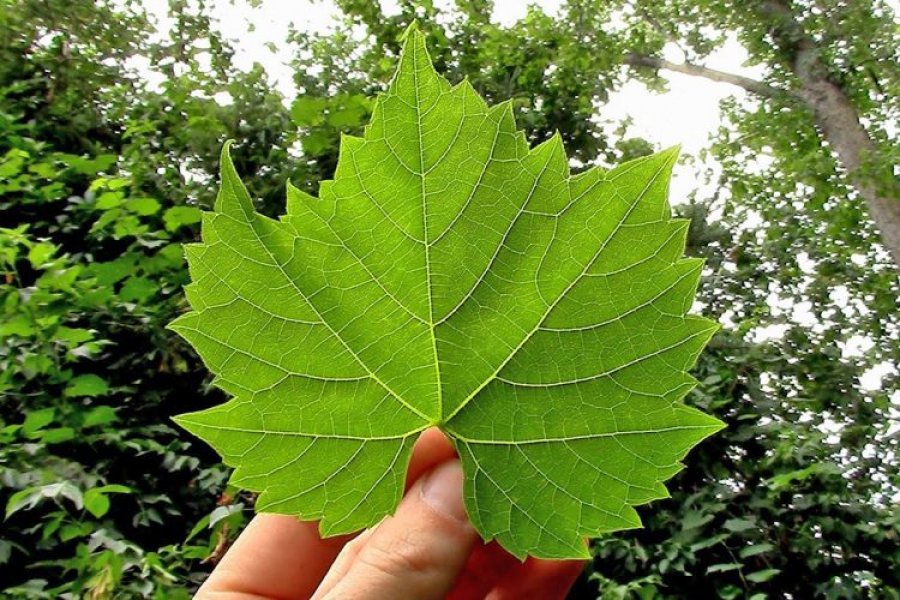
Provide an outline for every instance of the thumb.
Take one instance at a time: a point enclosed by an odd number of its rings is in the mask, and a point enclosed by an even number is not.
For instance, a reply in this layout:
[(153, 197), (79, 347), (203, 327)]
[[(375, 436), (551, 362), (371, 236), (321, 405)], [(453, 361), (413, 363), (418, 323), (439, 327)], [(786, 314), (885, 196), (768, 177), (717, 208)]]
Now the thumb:
[(355, 557), (345, 557), (343, 563), (350, 562), (345, 575), (338, 579), (330, 590), (324, 591), (323, 598), (359, 598), (420, 599), (424, 600), (444, 598), (465, 565), (478, 536), (468, 520), (464, 509), (462, 487), (463, 473), (458, 460), (452, 460), (437, 467), (414, 485), (401, 503), (395, 515), (386, 519), (369, 535), (361, 540), (362, 546), (348, 546), (344, 551), (356, 553)]

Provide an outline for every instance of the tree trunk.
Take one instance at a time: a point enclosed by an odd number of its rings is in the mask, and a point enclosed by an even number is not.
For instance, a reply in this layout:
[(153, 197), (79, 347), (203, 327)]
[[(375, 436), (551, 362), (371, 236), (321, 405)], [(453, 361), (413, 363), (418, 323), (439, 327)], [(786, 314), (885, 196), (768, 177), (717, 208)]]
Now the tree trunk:
[(815, 65), (818, 59), (805, 60), (807, 51), (815, 54), (815, 50), (800, 49), (794, 62), (794, 71), (801, 83), (800, 95), (813, 112), (823, 137), (834, 150), (841, 165), (855, 188), (868, 205), (869, 213), (881, 235), (882, 242), (891, 255), (896, 266), (900, 267), (900, 199), (880, 192), (870, 176), (866, 175), (863, 168), (868, 158), (874, 158), (877, 152), (876, 146), (859, 121), (857, 110), (839, 87), (825, 77), (817, 75)]
[(882, 242), (890, 254), (896, 267), (900, 270), (900, 199), (880, 190), (871, 176), (866, 174), (864, 167), (867, 161), (876, 157), (877, 147), (860, 122), (857, 109), (842, 88), (830, 78), (827, 67), (821, 60), (818, 47), (796, 19), (789, 0), (764, 0), (759, 7), (759, 14), (771, 23), (771, 32), (778, 47), (800, 84), (798, 95), (812, 111), (822, 136), (834, 150), (850, 181), (868, 206), (870, 215), (881, 235)]

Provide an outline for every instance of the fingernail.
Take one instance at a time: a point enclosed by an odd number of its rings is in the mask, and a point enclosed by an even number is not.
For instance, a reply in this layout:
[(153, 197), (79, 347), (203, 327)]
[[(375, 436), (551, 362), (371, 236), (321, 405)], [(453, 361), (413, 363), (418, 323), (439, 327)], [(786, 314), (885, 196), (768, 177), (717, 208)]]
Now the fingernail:
[(459, 521), (467, 521), (463, 498), (463, 473), (459, 460), (452, 460), (439, 466), (427, 475), (421, 489), (423, 500), (436, 511)]

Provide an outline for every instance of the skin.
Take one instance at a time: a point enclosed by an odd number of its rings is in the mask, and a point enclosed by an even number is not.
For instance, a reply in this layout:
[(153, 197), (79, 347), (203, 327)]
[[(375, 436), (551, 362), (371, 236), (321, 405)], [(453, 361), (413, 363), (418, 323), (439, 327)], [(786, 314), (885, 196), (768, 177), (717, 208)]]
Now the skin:
[(261, 514), (254, 518), (197, 593), (198, 600), (313, 600), (358, 599), (425, 600), (447, 598), (454, 600), (507, 600), (526, 598), (563, 599), (583, 567), (583, 561), (553, 561), (528, 558), (524, 563), (504, 551), (497, 543), (483, 544), (468, 520), (463, 506), (462, 471), (451, 445), (439, 430), (427, 430), (416, 443), (407, 478), (407, 492), (395, 514), (355, 537), (320, 538), (316, 524), (281, 515)]

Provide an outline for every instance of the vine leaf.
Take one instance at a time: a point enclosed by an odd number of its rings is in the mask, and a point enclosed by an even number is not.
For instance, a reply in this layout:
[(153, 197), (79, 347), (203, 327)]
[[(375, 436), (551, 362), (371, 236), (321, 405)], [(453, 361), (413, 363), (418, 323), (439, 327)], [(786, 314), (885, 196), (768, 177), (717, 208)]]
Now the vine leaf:
[(604, 171), (594, 168), (572, 176), (558, 135), (531, 150), (516, 128), (509, 103), (488, 107), (466, 80), (453, 87), (433, 70), (421, 32), (409, 28), (396, 75), (377, 102), (363, 138), (343, 136), (334, 180), (322, 182), (318, 199), (288, 185), (286, 214), (277, 221), (256, 213), (224, 147), (220, 191), (213, 211), (203, 214), (202, 242), (185, 247), (193, 281), (185, 290), (192, 309), (169, 325), (196, 348), (220, 387), (234, 397), (228, 403), (175, 418), (179, 424), (212, 445), (233, 468), (233, 484), (260, 493), (256, 510), (320, 520), (322, 534), (335, 535), (370, 527), (398, 506), (413, 442), (426, 427), (439, 426), (455, 444), (464, 467), (466, 507), (473, 523), (485, 540), (495, 538), (513, 555), (563, 558), (587, 556), (583, 537), (641, 526), (634, 506), (668, 495), (663, 483), (681, 468), (680, 461), (691, 447), (723, 426), (719, 421), (681, 402), (696, 381), (686, 373), (718, 326), (707, 319), (688, 315), (703, 261), (682, 258), (688, 222), (671, 219), (666, 199), (668, 179), (678, 151), (669, 150)]

